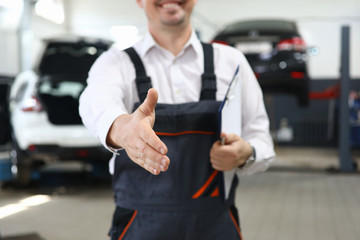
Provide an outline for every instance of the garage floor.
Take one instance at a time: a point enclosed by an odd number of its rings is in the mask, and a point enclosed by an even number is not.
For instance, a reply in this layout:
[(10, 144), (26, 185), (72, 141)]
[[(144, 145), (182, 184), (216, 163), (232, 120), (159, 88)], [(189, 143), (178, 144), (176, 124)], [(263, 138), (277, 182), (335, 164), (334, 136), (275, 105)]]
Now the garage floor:
[[(242, 225), (242, 231), (245, 240), (298, 240), (302, 239), (313, 240), (360, 240), (360, 176), (359, 171), (352, 173), (340, 173), (333, 171), (338, 165), (338, 157), (336, 149), (278, 147), (276, 150), (278, 155), (277, 159), (269, 171), (241, 179), (237, 199)], [(48, 181), (40, 183), (28, 189), (15, 189), (11, 186), (4, 185), (0, 192), (0, 229), (2, 240), (17, 239), (74, 240), (107, 239), (107, 234), (113, 209), (113, 203), (110, 182), (106, 180), (93, 179), (71, 167), (64, 172), (58, 172), (53, 176), (48, 176)], [(358, 160), (360, 155), (355, 152), (353, 159)]]

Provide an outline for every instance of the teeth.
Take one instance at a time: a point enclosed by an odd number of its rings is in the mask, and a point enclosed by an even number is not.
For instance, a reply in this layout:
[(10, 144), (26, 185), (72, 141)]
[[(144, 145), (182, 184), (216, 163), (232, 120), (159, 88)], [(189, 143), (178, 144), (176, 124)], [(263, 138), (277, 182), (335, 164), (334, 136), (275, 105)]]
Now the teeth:
[(163, 5), (163, 8), (173, 8), (178, 6), (178, 4), (174, 3), (167, 3)]

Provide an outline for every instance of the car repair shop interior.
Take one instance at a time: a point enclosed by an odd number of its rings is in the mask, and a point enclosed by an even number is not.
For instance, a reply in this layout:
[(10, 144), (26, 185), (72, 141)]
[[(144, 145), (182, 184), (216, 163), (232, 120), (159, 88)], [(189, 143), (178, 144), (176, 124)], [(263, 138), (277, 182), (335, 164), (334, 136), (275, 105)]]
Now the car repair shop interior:
[[(236, 194), (236, 205), (239, 210), (242, 234), (245, 240), (294, 240), (298, 239), (317, 240), (360, 240), (360, 4), (359, 0), (329, 1), (281, 1), (201, 0), (196, 3), (191, 19), (194, 29), (202, 41), (228, 44), (241, 50), (248, 60), (263, 90), (265, 106), (270, 120), (270, 131), (274, 141), (276, 158), (267, 171), (241, 177)], [(64, 240), (107, 239), (114, 207), (114, 201), (108, 164), (111, 154), (84, 127), (78, 114), (78, 98), (86, 83), (87, 72), (98, 56), (110, 47), (127, 48), (143, 37), (147, 29), (146, 18), (135, 0), (0, 0), (0, 213), (0, 240)], [(68, 75), (70, 80), (58, 79), (54, 73)], [(291, 25), (291, 36), (280, 35)], [(31, 159), (31, 164), (21, 164)], [(48, 121), (43, 123), (35, 117)], [(58, 97), (65, 94), (73, 97)]]

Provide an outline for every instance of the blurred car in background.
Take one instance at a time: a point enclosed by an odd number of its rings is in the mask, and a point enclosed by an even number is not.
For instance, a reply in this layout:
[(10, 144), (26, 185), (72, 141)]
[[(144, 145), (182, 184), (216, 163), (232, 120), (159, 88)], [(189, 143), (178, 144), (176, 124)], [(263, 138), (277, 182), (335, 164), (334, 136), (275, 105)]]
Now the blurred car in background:
[(294, 94), (297, 98), (300, 106), (307, 106), (309, 102), (309, 78), (307, 70), (307, 63), (308, 57), (306, 45), (298, 30), (296, 23), (292, 21), (279, 19), (265, 19), (261, 20), (253, 20), (236, 22), (227, 26), (217, 34), (212, 41), (232, 46), (240, 50), (244, 54), (252, 68), (264, 92), (282, 92)]
[(111, 42), (98, 39), (71, 37), (48, 39), (44, 41), (44, 49), (37, 65), (33, 70), (20, 73), (15, 79), (10, 90), (9, 102), (10, 120), (12, 131), (12, 145), (11, 154), (12, 169), (16, 182), (20, 185), (27, 185), (31, 180), (31, 174), (34, 169), (47, 163), (63, 160), (78, 160), (87, 162), (108, 160), (110, 156), (108, 152), (94, 136), (83, 125), (78, 111), (79, 97), (86, 85), (87, 74), (91, 66), (98, 56), (111, 46)]

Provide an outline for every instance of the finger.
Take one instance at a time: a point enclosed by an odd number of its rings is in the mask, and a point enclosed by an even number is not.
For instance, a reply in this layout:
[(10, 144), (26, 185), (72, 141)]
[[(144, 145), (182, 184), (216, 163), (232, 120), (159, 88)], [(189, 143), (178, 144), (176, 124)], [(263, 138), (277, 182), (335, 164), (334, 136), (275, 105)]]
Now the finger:
[(168, 157), (166, 156), (161, 156), (161, 157), (157, 159), (153, 159), (144, 154), (139, 151), (131, 153), (127, 154), (133, 161), (146, 170), (155, 175), (157, 175), (161, 172), (164, 172), (168, 170), (169, 165), (170, 161)]
[(147, 96), (143, 103), (139, 106), (138, 110), (143, 114), (146, 116), (151, 116), (152, 112), (153, 113), (158, 100), (158, 94), (157, 90), (152, 88), (153, 89), (149, 89)]
[[(215, 143), (212, 148), (210, 152), (210, 161), (213, 165), (218, 166), (224, 166), (233, 165), (237, 158), (237, 155), (235, 154), (233, 145), (223, 145), (216, 143)], [(225, 169), (220, 169), (223, 170)]]
[(127, 151), (127, 153), (128, 155), (131, 160), (146, 170), (153, 174), (157, 175), (159, 171), (158, 171), (150, 166), (149, 165), (147, 162), (148, 161), (146, 155), (139, 150), (137, 149), (133, 149), (135, 150)]
[(170, 162), (169, 158), (165, 155), (161, 154), (155, 150), (150, 146), (144, 143), (144, 142), (140, 140), (135, 144), (133, 145), (137, 147), (135, 147), (127, 149), (128, 155), (133, 161), (153, 174), (157, 175), (158, 174), (162, 171), (164, 172), (168, 169)]
[(232, 143), (238, 140), (239, 138), (239, 136), (235, 134), (229, 134), (221, 133), (221, 138), (225, 138), (225, 144), (227, 145)]
[(143, 142), (143, 146), (142, 146), (137, 150), (140, 152), (144, 162), (145, 168), (152, 168), (158, 171), (166, 171), (168, 168), (170, 161), (168, 157), (167, 156), (160, 153), (148, 145)]
[(213, 168), (217, 170), (225, 171), (233, 169), (239, 165), (236, 159), (227, 158), (229, 159), (223, 158), (210, 158), (210, 161)]
[(141, 115), (142, 113), (142, 117), (148, 117), (150, 125), (150, 126), (144, 128), (145, 130), (140, 132), (140, 136), (144, 142), (148, 144), (158, 151), (163, 154), (167, 154), (167, 148), (166, 146), (155, 133), (152, 128), (154, 124), (155, 120), (155, 110), (154, 110), (158, 100), (158, 94), (157, 90), (152, 88), (153, 89), (149, 89), (147, 96), (143, 103), (141, 104), (137, 110)]
[(150, 146), (154, 149), (160, 153), (164, 155), (166, 154), (168, 150), (167, 147), (155, 133), (153, 129), (149, 126), (144, 128), (144, 130), (140, 132), (140, 137), (144, 143), (145, 143)]
[(163, 156), (160, 158), (155, 160), (147, 157), (144, 159), (144, 163), (143, 168), (144, 168), (150, 172), (155, 175), (157, 175), (161, 172), (163, 172), (167, 171), (169, 165), (167, 164), (170, 162), (167, 156)]
[(213, 158), (223, 158), (227, 156), (228, 156), (229, 152), (231, 152), (231, 145), (222, 145), (220, 141), (221, 140), (217, 140), (213, 145), (210, 151), (210, 157)]
[(233, 169), (231, 166), (232, 165), (223, 164), (222, 162), (214, 161), (215, 162), (211, 162), (212, 167), (216, 170), (221, 171), (227, 171)]

